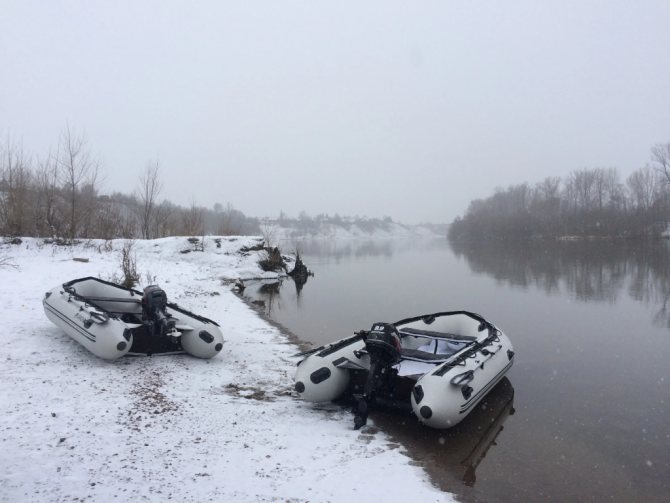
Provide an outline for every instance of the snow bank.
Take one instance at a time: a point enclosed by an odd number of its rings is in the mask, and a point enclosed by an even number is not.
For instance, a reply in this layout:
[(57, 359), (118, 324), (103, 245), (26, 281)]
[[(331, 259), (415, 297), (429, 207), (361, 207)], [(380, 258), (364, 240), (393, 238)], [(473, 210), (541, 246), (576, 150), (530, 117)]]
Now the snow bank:
[[(313, 407), (290, 396), (296, 349), (278, 330), (261, 319), (223, 284), (222, 280), (265, 276), (256, 263), (258, 252), (241, 252), (257, 244), (257, 238), (223, 238), (219, 249), (212, 238), (206, 240), (204, 252), (180, 253), (190, 246), (183, 237), (136, 242), (137, 264), (145, 284), (147, 273), (165, 289), (170, 300), (220, 323), (225, 340), (223, 351), (212, 360), (200, 360), (187, 356), (129, 357), (110, 363), (96, 358), (51, 324), (43, 314), (41, 302), (44, 291), (73, 278), (92, 275), (108, 278), (119, 269), (122, 241), (114, 241), (109, 252), (100, 241), (70, 247), (46, 246), (38, 240), (28, 239), (18, 246), (0, 246), (0, 256), (7, 256), (20, 268), (0, 267), (2, 317), (4, 321), (0, 354), (3, 391), (0, 400), (0, 501), (142, 500), (213, 501), (404, 501), (445, 501), (452, 497), (433, 488), (422, 470), (411, 465), (408, 457), (372, 425), (354, 432), (350, 415), (336, 406)], [(87, 263), (72, 258), (89, 258)]]

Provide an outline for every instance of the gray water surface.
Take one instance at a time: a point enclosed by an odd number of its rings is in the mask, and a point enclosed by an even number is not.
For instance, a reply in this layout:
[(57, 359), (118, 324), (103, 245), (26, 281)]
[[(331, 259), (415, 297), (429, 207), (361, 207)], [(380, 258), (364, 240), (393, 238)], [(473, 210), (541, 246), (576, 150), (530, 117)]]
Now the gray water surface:
[(515, 364), (506, 377), (459, 427), (441, 432), (422, 427), (411, 417), (382, 412), (372, 416), (376, 424), (407, 450), (410, 456), (427, 469), (437, 487), (457, 493), (462, 499), (490, 501), (541, 500), (572, 501), (668, 501), (670, 463), (670, 246), (664, 241), (640, 243), (604, 241), (449, 244), (445, 239), (372, 242), (348, 241), (318, 241), (299, 243), (303, 258), (315, 275), (299, 290), (291, 280), (278, 286), (251, 284), (244, 294), (264, 301), (267, 314), (302, 339), (320, 345), (346, 336), (377, 321), (396, 321), (409, 316), (447, 310), (466, 309), (480, 313), (507, 333), (515, 347)]

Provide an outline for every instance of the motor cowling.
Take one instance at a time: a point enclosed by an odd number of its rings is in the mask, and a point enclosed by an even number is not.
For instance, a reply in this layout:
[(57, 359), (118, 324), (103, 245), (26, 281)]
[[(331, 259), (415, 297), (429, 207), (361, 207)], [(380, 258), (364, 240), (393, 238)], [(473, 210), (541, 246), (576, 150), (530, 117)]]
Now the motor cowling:
[(387, 365), (391, 365), (400, 360), (400, 336), (395, 326), (389, 323), (374, 323), (370, 331), (366, 332), (365, 341), (366, 349), (370, 355), (371, 359), (379, 361)]
[(158, 285), (149, 285), (144, 290), (142, 299), (143, 317), (146, 323), (151, 326), (152, 335), (157, 335), (164, 336), (170, 334), (175, 330), (176, 322), (167, 312), (167, 295)]

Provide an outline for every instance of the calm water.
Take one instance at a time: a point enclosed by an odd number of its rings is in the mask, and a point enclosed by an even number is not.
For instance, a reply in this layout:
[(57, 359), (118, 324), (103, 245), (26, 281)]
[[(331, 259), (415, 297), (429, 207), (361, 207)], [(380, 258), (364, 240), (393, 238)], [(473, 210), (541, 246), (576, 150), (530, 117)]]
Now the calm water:
[(483, 314), (508, 334), (516, 348), (515, 365), (489, 398), (457, 428), (441, 432), (421, 427), (413, 418), (380, 412), (371, 417), (425, 467), (439, 487), (458, 493), (465, 500), (502, 501), (524, 500), (591, 501), (668, 501), (670, 486), (670, 247), (666, 241), (646, 243), (593, 242), (451, 245), (441, 239), (425, 241), (357, 242), (311, 242), (299, 244), (306, 263), (316, 273), (300, 291), (291, 280), (279, 286), (250, 285), (245, 294), (265, 301), (267, 314), (303, 339), (318, 344), (338, 339), (377, 321), (395, 321), (412, 315), (463, 308)]

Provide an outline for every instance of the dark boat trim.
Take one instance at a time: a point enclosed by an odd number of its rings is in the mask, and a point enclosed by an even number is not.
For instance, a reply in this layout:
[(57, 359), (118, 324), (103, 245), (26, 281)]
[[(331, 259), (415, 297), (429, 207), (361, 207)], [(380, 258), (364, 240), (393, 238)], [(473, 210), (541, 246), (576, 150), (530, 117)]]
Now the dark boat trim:
[(63, 313), (59, 311), (51, 305), (44, 300), (44, 305), (48, 308), (50, 312), (58, 317), (63, 321), (69, 325), (82, 335), (92, 342), (96, 342), (96, 336), (81, 327), (73, 322), (70, 318)]
[(512, 365), (513, 361), (512, 359), (493, 379), (476, 394), (463, 404), (460, 409), (459, 414), (462, 414), (468, 411), (471, 407), (477, 403), (479, 399), (483, 397), (489, 390), (499, 382)]
[(392, 324), (395, 326), (401, 325), (417, 321), (422, 321), (427, 322), (427, 320), (433, 319), (444, 316), (462, 314), (474, 319), (474, 320), (479, 321), (482, 326), (481, 330), (488, 327), (490, 331), (495, 330), (494, 326), (480, 315), (469, 311), (461, 310), (455, 311), (439, 312), (430, 314), (426, 314), (403, 319)]

